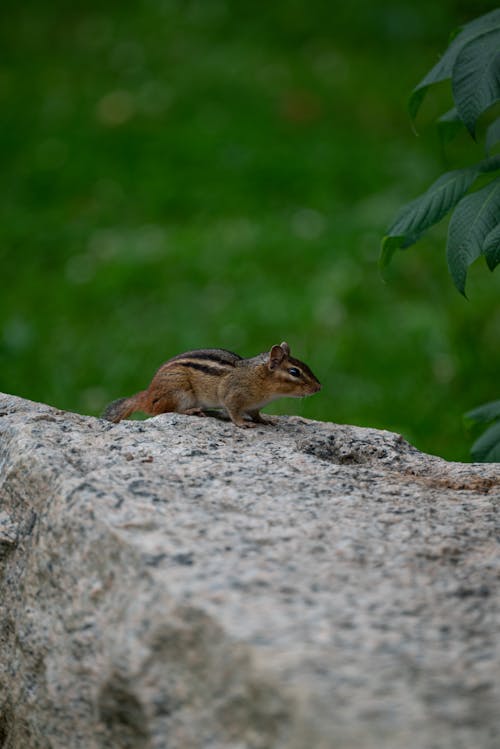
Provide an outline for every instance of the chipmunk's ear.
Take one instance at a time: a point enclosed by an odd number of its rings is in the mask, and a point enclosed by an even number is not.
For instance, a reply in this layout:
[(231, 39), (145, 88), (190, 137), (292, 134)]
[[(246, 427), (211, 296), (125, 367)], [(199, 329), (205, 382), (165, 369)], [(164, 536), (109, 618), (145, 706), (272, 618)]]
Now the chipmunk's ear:
[(278, 345), (274, 345), (271, 350), (269, 355), (269, 359), (268, 366), (270, 370), (276, 369), (282, 362), (286, 356), (285, 352), (282, 347)]
[(280, 346), (281, 348), (284, 352), (287, 357), (290, 356), (290, 348), (287, 342), (282, 342)]

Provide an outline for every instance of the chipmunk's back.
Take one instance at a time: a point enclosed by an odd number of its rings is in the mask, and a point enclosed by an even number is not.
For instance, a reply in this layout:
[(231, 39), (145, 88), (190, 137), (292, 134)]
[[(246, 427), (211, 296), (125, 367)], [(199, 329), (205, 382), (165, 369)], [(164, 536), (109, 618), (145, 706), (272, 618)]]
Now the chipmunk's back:
[(243, 360), (241, 356), (235, 353), (225, 349), (199, 349), (182, 353), (169, 359), (160, 367), (158, 371), (173, 364), (179, 365), (192, 366), (196, 369), (196, 365), (205, 365), (208, 367), (235, 367), (237, 363)]

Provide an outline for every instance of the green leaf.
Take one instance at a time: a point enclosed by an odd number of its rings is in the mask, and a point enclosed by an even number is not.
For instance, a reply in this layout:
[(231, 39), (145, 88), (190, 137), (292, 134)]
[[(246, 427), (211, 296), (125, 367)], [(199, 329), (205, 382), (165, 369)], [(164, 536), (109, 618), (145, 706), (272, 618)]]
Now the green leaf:
[(489, 232), (484, 241), (482, 251), (485, 256), (489, 268), (492, 272), (500, 262), (500, 215), (499, 217), (499, 223)]
[(493, 148), (500, 140), (500, 117), (494, 121), (490, 124), (486, 132), (485, 142), (485, 146), (486, 154), (490, 154)]
[(474, 38), (484, 33), (500, 28), (500, 10), (498, 8), (472, 21), (463, 27), (460, 32), (456, 35), (439, 61), (414, 89), (409, 100), (409, 108), (411, 119), (415, 120), (419, 108), (429, 86), (447, 79), (451, 77), (455, 62), (463, 47)]
[(405, 247), (411, 245), (422, 235), (424, 231), (437, 222), (458, 202), (473, 183), (478, 173), (478, 167), (474, 166), (448, 172), (439, 177), (425, 193), (403, 207), (388, 231), (388, 235), (406, 237)]
[(463, 127), (463, 123), (459, 116), (456, 108), (454, 107), (438, 118), (437, 123), (438, 131), (441, 142), (444, 145), (451, 141), (455, 136)]
[(386, 268), (397, 249), (405, 249), (415, 243), (426, 230), (443, 218), (446, 213), (457, 204), (473, 183), (479, 174), (500, 169), (500, 154), (471, 167), (455, 170), (444, 174), (422, 195), (404, 206), (400, 211), (382, 241), (379, 263), (381, 268)]
[(465, 296), (465, 287), (467, 271), (470, 264), (481, 255), (484, 242), (488, 234), (496, 225), (500, 211), (500, 178), (496, 178), (483, 188), (463, 198), (459, 203), (450, 221), (447, 245), (447, 255), (449, 271), (458, 290)]
[(382, 238), (380, 257), (379, 255), (379, 267), (384, 270), (389, 264), (395, 252), (402, 247), (404, 240), (404, 236), (391, 236), (387, 235)]
[(500, 169), (500, 155), (496, 155), (473, 166), (445, 173), (422, 195), (404, 206), (398, 214), (395, 220), (382, 240), (379, 264), (382, 269), (387, 267), (397, 249), (406, 249), (417, 241), (425, 231), (444, 217), (461, 199), (473, 183), (479, 174), (494, 171)]
[(485, 431), (473, 444), (471, 448), (471, 455), (474, 461), (485, 462), (500, 462), (500, 422), (496, 422)]
[(479, 36), (470, 41), (462, 48), (457, 57), (452, 72), (452, 87), (456, 108), (461, 118), (473, 138), (475, 138), (476, 123), (480, 115), (494, 104), (500, 97), (500, 27)]
[[(427, 82), (429, 76), (426, 76), (417, 86), (413, 91), (408, 102), (408, 108), (411, 119), (413, 122), (415, 121), (422, 102), (429, 86), (441, 80), (440, 78), (433, 80)], [(444, 77), (450, 77), (449, 75)]]
[(488, 402), (467, 412), (464, 416), (466, 420), (477, 423), (488, 423), (500, 417), (500, 400)]

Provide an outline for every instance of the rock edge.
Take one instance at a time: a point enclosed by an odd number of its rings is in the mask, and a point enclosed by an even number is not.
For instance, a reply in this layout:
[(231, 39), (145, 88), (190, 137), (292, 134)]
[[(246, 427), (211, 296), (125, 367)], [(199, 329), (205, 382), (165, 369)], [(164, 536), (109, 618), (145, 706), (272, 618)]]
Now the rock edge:
[(397, 749), (406, 744), (415, 749), (497, 749), (500, 730), (498, 630), (500, 466), (448, 463), (421, 453), (396, 434), (282, 416), (275, 427), (242, 431), (228, 423), (173, 414), (116, 425), (5, 395), (0, 395), (0, 746), (6, 749), (122, 747), (184, 749)]

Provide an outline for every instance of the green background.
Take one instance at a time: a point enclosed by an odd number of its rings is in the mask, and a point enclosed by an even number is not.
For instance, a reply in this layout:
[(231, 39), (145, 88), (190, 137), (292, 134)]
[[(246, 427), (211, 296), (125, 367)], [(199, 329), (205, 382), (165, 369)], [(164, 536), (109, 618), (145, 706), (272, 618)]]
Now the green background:
[(191, 348), (224, 347), (249, 357), (285, 339), (323, 382), (323, 392), (305, 401), (281, 401), (268, 410), (398, 431), (421, 449), (453, 459), (467, 459), (471, 439), (462, 426), (462, 412), (499, 396), (500, 346), (499, 274), (490, 274), (482, 262), (471, 268), (467, 302), (455, 291), (445, 269), (445, 224), (411, 250), (397, 255), (385, 280), (377, 268), (380, 239), (400, 206), (423, 191), (446, 168), (476, 160), (482, 151), (463, 137), (443, 152), (430, 122), (452, 104), (447, 86), (428, 94), (415, 136), (405, 108), (410, 91), (438, 59), (453, 28), (496, 6), (484, 2), (403, 2), (280, 0), (274, 2), (150, 0), (139, 2), (8, 2), (3, 3), (0, 37), (1, 164), (0, 247), (0, 390), (84, 413), (98, 414), (108, 401), (144, 388), (156, 368), (170, 356)]

